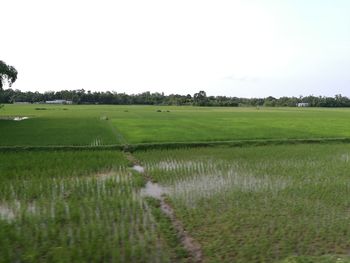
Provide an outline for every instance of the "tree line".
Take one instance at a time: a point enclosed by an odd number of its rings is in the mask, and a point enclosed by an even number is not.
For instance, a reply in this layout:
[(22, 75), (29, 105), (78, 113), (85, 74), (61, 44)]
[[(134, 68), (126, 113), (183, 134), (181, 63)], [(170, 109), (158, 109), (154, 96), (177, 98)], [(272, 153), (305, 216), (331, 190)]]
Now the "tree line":
[(3, 91), (3, 86), (7, 83), (10, 87), (16, 81), (18, 73), (14, 67), (0, 60), (0, 109), (3, 103), (14, 103), (18, 102), (37, 103), (41, 103), (52, 100), (66, 100), (71, 101), (76, 104), (94, 104), (137, 105), (183, 105), (206, 106), (225, 106), (229, 107), (248, 106), (256, 106), (283, 107), (285, 106), (294, 107), (301, 103), (306, 103), (311, 107), (350, 107), (350, 99), (339, 94), (332, 97), (317, 96), (295, 97), (285, 97), (275, 98), (271, 96), (264, 98), (244, 98), (221, 96), (207, 96), (205, 91), (200, 91), (192, 96), (189, 94), (185, 95), (173, 94), (167, 95), (157, 92), (153, 93), (149, 92), (127, 95), (129, 94), (106, 91), (108, 92), (93, 92), (82, 89), (76, 90), (64, 90), (56, 92), (50, 91), (42, 93), (38, 92), (23, 92), (19, 90), (7, 89)]
[(264, 98), (244, 98), (221, 96), (207, 96), (205, 91), (200, 91), (192, 95), (182, 95), (176, 94), (164, 95), (164, 93), (154, 92), (145, 92), (137, 94), (129, 94), (106, 91), (107, 92), (95, 92), (87, 91), (83, 89), (75, 90), (50, 91), (41, 93), (39, 92), (23, 92), (19, 90), (7, 89), (0, 92), (0, 103), (14, 103), (19, 102), (38, 103), (42, 103), (46, 101), (62, 99), (71, 101), (75, 104), (102, 104), (125, 105), (182, 105), (205, 106), (225, 106), (229, 107), (248, 106), (252, 106), (257, 107), (261, 106), (278, 107), (285, 107), (283, 106), (295, 107), (299, 103), (307, 103), (311, 107), (350, 107), (350, 98), (340, 95), (336, 95), (333, 97), (316, 96), (296, 97), (285, 97), (275, 98), (271, 96)]

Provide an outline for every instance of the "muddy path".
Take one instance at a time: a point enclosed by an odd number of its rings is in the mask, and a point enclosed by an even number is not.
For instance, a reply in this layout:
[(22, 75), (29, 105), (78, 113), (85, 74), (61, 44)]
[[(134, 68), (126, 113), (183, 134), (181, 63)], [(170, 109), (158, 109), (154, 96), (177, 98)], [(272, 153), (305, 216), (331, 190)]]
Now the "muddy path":
[(167, 189), (154, 182), (154, 181), (141, 164), (130, 152), (126, 152), (125, 155), (126, 157), (133, 165), (132, 169), (143, 174), (147, 181), (145, 187), (141, 191), (141, 195), (146, 196), (152, 197), (160, 201), (160, 206), (161, 210), (170, 220), (173, 226), (177, 233), (179, 239), (182, 245), (187, 252), (190, 256), (189, 261), (192, 262), (203, 262), (202, 250), (200, 245), (185, 229), (182, 222), (177, 218), (174, 210), (170, 204), (166, 201), (165, 196), (167, 192)]

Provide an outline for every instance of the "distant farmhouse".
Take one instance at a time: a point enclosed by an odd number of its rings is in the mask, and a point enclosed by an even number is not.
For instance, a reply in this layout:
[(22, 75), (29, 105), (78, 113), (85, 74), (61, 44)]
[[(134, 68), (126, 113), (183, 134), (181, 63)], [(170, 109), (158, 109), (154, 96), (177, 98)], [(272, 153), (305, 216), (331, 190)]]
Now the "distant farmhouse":
[(53, 100), (51, 101), (47, 101), (44, 103), (49, 104), (71, 104), (74, 102), (67, 100)]
[(295, 106), (300, 107), (309, 107), (309, 103), (297, 103), (297, 105)]

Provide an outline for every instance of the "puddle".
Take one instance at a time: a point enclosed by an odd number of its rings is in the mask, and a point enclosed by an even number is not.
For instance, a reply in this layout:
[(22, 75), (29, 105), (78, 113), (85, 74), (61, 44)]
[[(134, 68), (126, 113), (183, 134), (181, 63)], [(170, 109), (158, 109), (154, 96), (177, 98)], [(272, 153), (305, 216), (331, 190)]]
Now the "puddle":
[(18, 117), (3, 116), (4, 117), (0, 117), (0, 120), (7, 120), (20, 121), (25, 120), (30, 118), (28, 117), (22, 117), (16, 116)]
[(30, 118), (28, 117), (16, 117), (12, 119), (15, 121), (20, 121), (25, 120)]
[(152, 197), (157, 199), (161, 199), (162, 195), (166, 193), (167, 193), (167, 189), (161, 186), (157, 183), (153, 183), (149, 181), (148, 181), (145, 186), (145, 187), (141, 189), (141, 193), (140, 191), (141, 196), (145, 196)]
[(144, 167), (143, 167), (139, 165), (135, 165), (131, 168), (134, 170), (140, 173), (144, 173), (145, 170)]

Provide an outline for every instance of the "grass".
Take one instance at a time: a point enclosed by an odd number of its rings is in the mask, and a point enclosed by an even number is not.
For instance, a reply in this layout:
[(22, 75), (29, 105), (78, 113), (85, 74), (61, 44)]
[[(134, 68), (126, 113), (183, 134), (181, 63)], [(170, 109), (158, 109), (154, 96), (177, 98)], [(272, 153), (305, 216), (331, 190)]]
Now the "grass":
[(348, 194), (350, 190), (350, 184), (348, 173), (350, 166), (350, 146), (346, 144), (328, 145), (267, 146), (240, 148), (207, 148), (136, 152), (137, 156), (156, 180), (168, 189), (168, 196), (175, 209), (176, 213), (187, 229), (202, 245), (206, 261), (211, 262), (349, 262), (350, 241), (349, 236), (350, 228), (348, 223), (350, 218)]
[(168, 262), (175, 257), (175, 253), (163, 237), (158, 223), (155, 219), (146, 201), (140, 196), (139, 191), (144, 184), (144, 179), (138, 174), (133, 173), (127, 166), (128, 162), (119, 151), (74, 151), (46, 152), (37, 151), (35, 152), (14, 152), (0, 153), (0, 262)]
[(187, 107), (178, 107), (170, 108), (170, 112), (156, 112), (156, 107), (150, 107), (131, 110), (127, 114), (111, 120), (112, 124), (116, 125), (129, 143), (176, 142), (211, 141), (241, 140), (248, 139), (267, 139), (300, 138), (343, 137), (349, 137), (349, 125), (347, 121), (350, 111), (346, 110), (302, 109), (283, 108), (275, 109), (235, 108), (209, 108)]
[[(6, 105), (0, 112), (0, 117), (15, 116), (27, 116), (31, 119), (20, 121), (4, 120), (0, 120), (0, 146), (60, 146), (64, 145), (87, 146), (110, 145), (119, 143), (115, 132), (107, 120), (103, 119), (103, 112), (97, 111), (90, 107), (69, 106), (37, 105)], [(39, 107), (41, 108), (45, 107), (46, 110), (34, 110)]]
[[(31, 119), (18, 122), (7, 120), (0, 120), (0, 146), (74, 145), (102, 145), (152, 143), (201, 142), (264, 139), (294, 139), (350, 137), (349, 109), (289, 108), (229, 108), (146, 106), (117, 106), (95, 105), (6, 105), (0, 112), (0, 117), (13, 116), (31, 116)], [(45, 108), (45, 110), (36, 110), (36, 108)], [(157, 112), (158, 108), (162, 112)]]
[[(202, 246), (205, 262), (349, 262), (350, 233), (349, 221), (350, 217), (348, 196), (350, 189), (348, 174), (350, 166), (350, 136), (349, 109), (285, 108), (217, 108), (195, 107), (78, 105), (6, 105), (0, 113), (0, 262), (171, 262), (186, 261), (187, 254), (181, 246), (169, 219), (162, 213), (157, 200), (141, 196), (140, 191), (144, 184), (144, 178), (130, 169), (129, 164), (120, 150), (124, 147), (135, 152), (136, 158), (141, 160), (150, 176), (168, 189), (166, 200), (172, 204), (178, 219), (182, 221), (186, 229)], [(29, 116), (27, 120), (20, 121), (6, 120), (10, 116)], [(303, 144), (311, 141), (315, 144)]]

